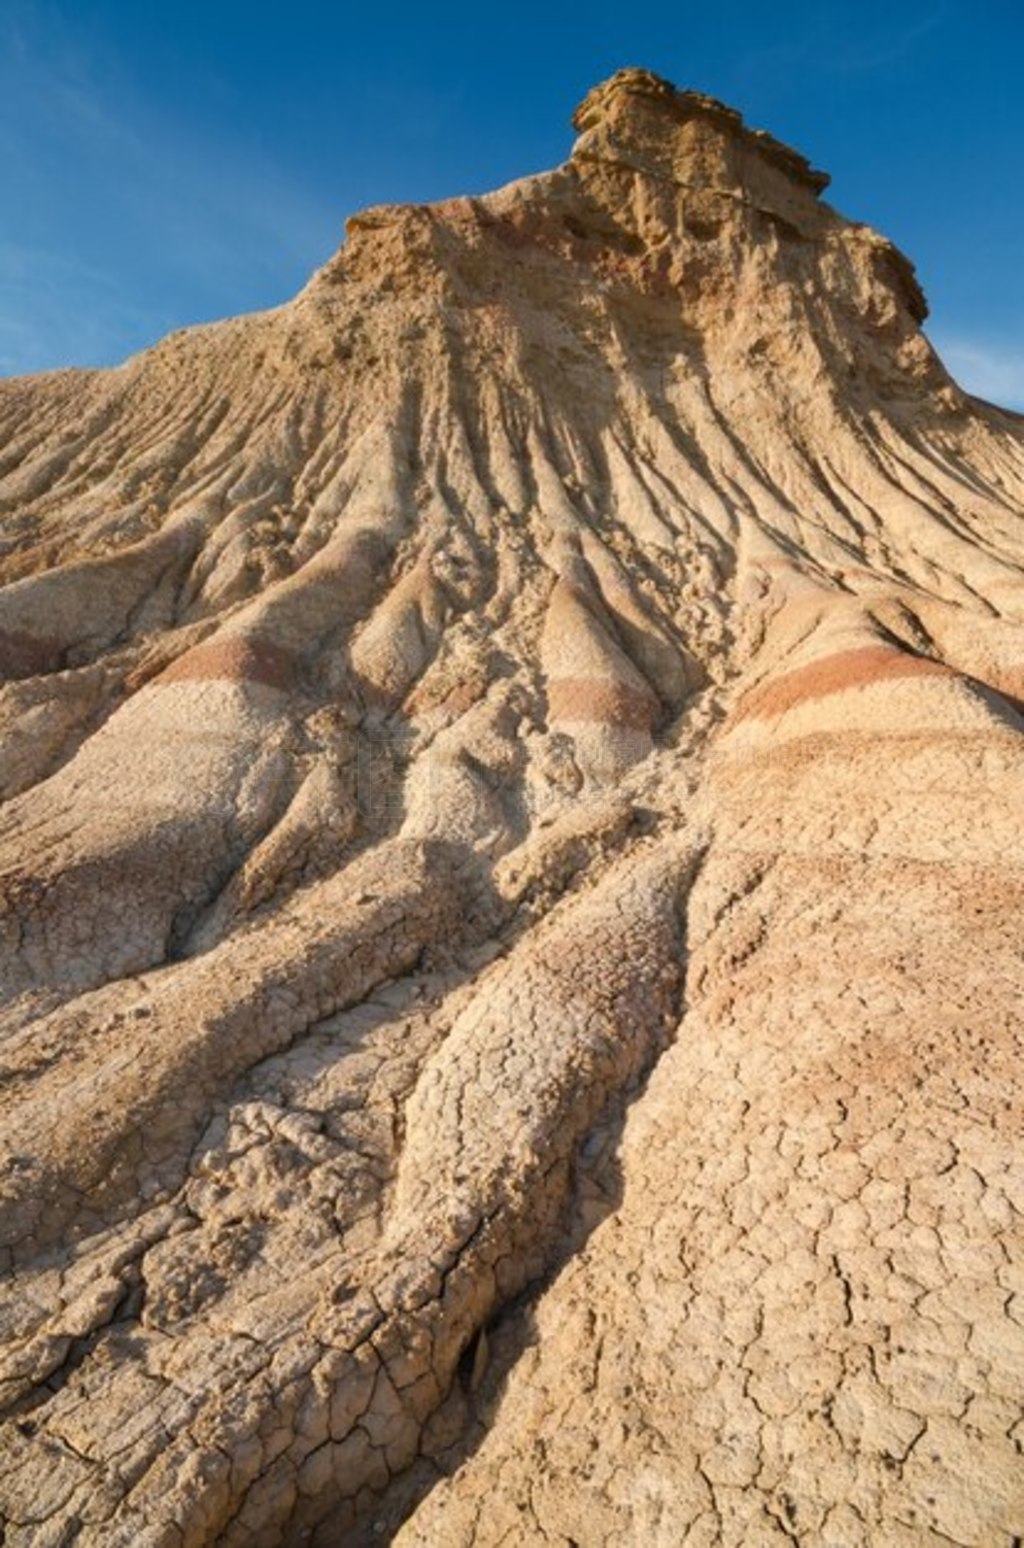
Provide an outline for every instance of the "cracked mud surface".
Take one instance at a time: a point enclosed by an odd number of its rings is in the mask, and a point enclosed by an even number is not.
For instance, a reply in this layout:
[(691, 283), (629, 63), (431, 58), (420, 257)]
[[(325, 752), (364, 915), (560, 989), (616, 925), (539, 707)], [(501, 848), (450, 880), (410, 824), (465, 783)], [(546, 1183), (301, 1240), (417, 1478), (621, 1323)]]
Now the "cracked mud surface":
[(925, 303), (905, 258), (822, 203), (823, 175), (719, 105), (627, 71), (586, 98), (570, 162), (484, 198), (365, 211), (301, 296), (280, 311), (175, 335), (116, 370), (0, 382), (0, 1457), (0, 1519), (6, 1548), (551, 1544), (1009, 1548), (1024, 1536), (1024, 1169), (1022, 1165), (1024, 421), (961, 394), (920, 332)]

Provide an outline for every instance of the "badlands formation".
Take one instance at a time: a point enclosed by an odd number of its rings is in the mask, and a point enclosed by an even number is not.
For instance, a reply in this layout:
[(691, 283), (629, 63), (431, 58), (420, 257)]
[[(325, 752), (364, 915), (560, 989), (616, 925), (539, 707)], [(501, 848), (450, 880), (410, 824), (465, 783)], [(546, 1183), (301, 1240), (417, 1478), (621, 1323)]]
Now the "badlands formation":
[(1024, 1538), (1024, 1179), (1020, 1157), (1024, 980), (1024, 420), (963, 394), (920, 331), (927, 309), (910, 264), (886, 240), (823, 203), (824, 174), (717, 102), (630, 69), (589, 93), (567, 164), (489, 195), (358, 214), (341, 249), (292, 303), (270, 313), (178, 333), (120, 367), (0, 382), (1, 915), (0, 1510), (4, 1548), (329, 1548), (392, 1541), (404, 1548), (775, 1548), (1011, 1548)]

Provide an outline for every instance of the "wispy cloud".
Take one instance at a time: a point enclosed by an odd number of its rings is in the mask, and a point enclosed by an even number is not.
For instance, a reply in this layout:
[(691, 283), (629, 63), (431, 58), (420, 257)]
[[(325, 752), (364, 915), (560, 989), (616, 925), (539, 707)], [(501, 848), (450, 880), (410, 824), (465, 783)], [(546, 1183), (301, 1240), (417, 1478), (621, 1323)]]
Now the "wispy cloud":
[(853, 73), (877, 71), (899, 62), (917, 50), (925, 40), (940, 26), (948, 11), (948, 4), (939, 3), (912, 19), (894, 20), (893, 25), (855, 40), (848, 38), (826, 63), (837, 73)]
[(952, 335), (933, 337), (935, 346), (947, 367), (963, 388), (973, 395), (1016, 410), (1024, 411), (1024, 341), (998, 344), (985, 340)]
[(175, 326), (176, 320), (171, 309), (142, 305), (125, 295), (115, 276), (77, 260), (73, 253), (64, 253), (0, 238), (0, 374), (18, 374), (68, 364), (87, 364), (116, 361)]
[[(148, 99), (115, 56), (92, 49), (53, 0), (11, 0), (0, 17), (0, 159), (5, 167), (5, 223), (0, 249), (0, 371), (39, 369), (62, 363), (107, 363), (156, 338), (171, 325), (285, 299), (338, 240), (341, 212), (328, 208), (262, 146), (198, 126), (190, 119), (184, 91), (179, 114)], [(123, 263), (124, 248), (132, 251), (133, 265)]]
[(860, 10), (821, 6), (802, 31), (790, 27), (790, 13), (784, 9), (779, 12), (780, 24), (788, 27), (786, 40), (740, 53), (734, 69), (738, 80), (760, 78), (775, 72), (794, 77), (812, 67), (817, 74), (852, 76), (882, 72), (912, 56), (942, 24), (949, 14), (949, 0), (939, 0), (935, 3), (915, 8), (894, 6), (891, 17), (883, 23), (871, 23)]

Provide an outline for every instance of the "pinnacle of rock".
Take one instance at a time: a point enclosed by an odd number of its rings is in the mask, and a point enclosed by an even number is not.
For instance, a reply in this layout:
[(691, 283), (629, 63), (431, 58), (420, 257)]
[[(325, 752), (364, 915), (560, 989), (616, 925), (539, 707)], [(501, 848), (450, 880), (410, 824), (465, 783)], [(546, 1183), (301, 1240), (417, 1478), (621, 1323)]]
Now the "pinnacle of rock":
[(926, 307), (909, 262), (884, 238), (827, 205), (824, 174), (714, 100), (627, 69), (586, 96), (566, 163), (481, 197), (366, 210), (296, 300), (274, 311), (177, 333), (116, 369), (0, 381), (0, 1139), (1, 1519), (4, 1548), (275, 1548), (286, 1545), (773, 1544), (986, 1548), (1024, 1537), (1022, 1049), (1024, 420), (963, 394), (920, 331)]
[(580, 156), (602, 141), (625, 151), (656, 148), (669, 157), (675, 153), (695, 181), (703, 181), (728, 163), (735, 176), (745, 160), (756, 157), (817, 194), (830, 183), (829, 175), (816, 169), (802, 156), (763, 131), (749, 130), (739, 112), (703, 93), (678, 89), (651, 71), (627, 67), (591, 90), (572, 118), (583, 139), (575, 154)]

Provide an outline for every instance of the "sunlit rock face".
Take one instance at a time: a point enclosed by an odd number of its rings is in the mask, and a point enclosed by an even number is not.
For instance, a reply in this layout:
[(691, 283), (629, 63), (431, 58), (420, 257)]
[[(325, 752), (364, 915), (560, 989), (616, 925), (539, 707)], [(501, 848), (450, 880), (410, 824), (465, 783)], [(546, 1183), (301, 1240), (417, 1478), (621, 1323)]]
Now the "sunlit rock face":
[(365, 211), (300, 297), (277, 311), (176, 334), (117, 369), (0, 382), (0, 887), (1, 1517), (6, 1548), (331, 1548), (380, 1540), (442, 1548), (772, 1545), (1005, 1548), (1024, 1535), (1021, 1092), (1024, 866), (1024, 420), (963, 395), (920, 332), (926, 304), (905, 257), (822, 202), (825, 176), (721, 104), (629, 69), (589, 93), (566, 164), (483, 197)]

